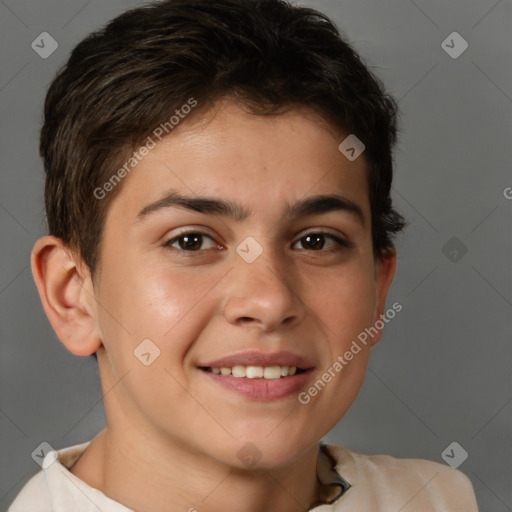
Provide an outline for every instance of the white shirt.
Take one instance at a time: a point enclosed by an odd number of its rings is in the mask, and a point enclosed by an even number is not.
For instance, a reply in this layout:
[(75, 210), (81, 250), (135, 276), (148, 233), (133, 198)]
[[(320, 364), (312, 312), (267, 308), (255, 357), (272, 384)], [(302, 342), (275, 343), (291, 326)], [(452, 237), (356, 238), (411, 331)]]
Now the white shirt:
[[(330, 504), (321, 504), (310, 509), (319, 512), (479, 512), (470, 480), (461, 472), (439, 463), (417, 459), (400, 459), (385, 455), (369, 456), (353, 452), (343, 447), (334, 445), (320, 445), (317, 466), (317, 478), (332, 491), (326, 499)], [(28, 481), (9, 508), (7, 512), (133, 512), (132, 510), (111, 499), (98, 490), (91, 487), (71, 473), (69, 469), (86, 449), (90, 442), (47, 453), (43, 463), (43, 469)]]

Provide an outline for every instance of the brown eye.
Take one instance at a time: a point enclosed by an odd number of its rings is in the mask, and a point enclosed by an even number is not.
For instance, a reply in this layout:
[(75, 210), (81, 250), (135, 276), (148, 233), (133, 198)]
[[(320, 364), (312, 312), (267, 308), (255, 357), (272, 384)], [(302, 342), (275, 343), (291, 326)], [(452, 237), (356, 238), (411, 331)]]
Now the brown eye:
[(207, 235), (201, 233), (193, 232), (188, 233), (184, 233), (172, 239), (165, 243), (166, 246), (170, 246), (176, 249), (186, 251), (198, 251), (211, 248), (215, 246), (215, 243), (212, 238)]
[(194, 250), (192, 251), (198, 250), (201, 248), (203, 240), (202, 235), (198, 234), (189, 234), (187, 235), (183, 235), (179, 237), (178, 242), (181, 249), (186, 250)]
[[(293, 248), (314, 251), (319, 251), (325, 249), (327, 250), (332, 249), (349, 248), (353, 245), (347, 241), (334, 235), (325, 233), (310, 233), (303, 236), (293, 244)], [(300, 243), (300, 247), (296, 246)]]
[(314, 250), (319, 250), (323, 248), (325, 244), (325, 237), (320, 234), (312, 234), (301, 238), (301, 242), (304, 248), (308, 248)]

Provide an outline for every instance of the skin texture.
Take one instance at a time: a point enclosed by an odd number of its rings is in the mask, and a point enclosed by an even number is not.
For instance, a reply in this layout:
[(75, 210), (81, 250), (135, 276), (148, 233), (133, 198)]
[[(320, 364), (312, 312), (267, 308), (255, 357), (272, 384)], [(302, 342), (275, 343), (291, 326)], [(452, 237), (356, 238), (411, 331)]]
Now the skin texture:
[[(279, 116), (253, 116), (227, 99), (205, 113), (186, 120), (152, 150), (124, 180), (107, 213), (94, 283), (80, 259), (53, 237), (43, 237), (33, 246), (32, 269), (45, 311), (60, 340), (74, 354), (87, 355), (97, 351), (107, 424), (72, 469), (72, 473), (132, 509), (158, 512), (172, 510), (292, 511), (305, 510), (319, 494), (315, 470), (318, 442), (345, 414), (358, 393), (368, 363), (370, 343), (307, 405), (300, 404), (296, 394), (272, 401), (253, 400), (213, 383), (197, 366), (201, 363), (250, 349), (270, 353), (285, 349), (306, 358), (314, 369), (302, 391), (312, 385), (350, 346), (359, 333), (379, 319), (394, 272), (395, 253), (375, 261), (372, 252), (370, 213), (364, 155), (350, 163), (337, 149), (344, 136), (307, 108), (295, 108)], [(251, 213), (244, 220), (178, 208), (162, 208), (138, 220), (137, 213), (172, 191), (235, 201)], [(346, 210), (291, 218), (284, 215), (287, 205), (308, 197), (337, 193), (360, 205), (365, 223)], [(163, 245), (189, 227), (206, 235), (201, 250), (190, 251)], [(150, 339), (160, 349), (160, 356), (146, 367), (133, 354), (143, 339)], [(254, 262), (248, 263), (236, 253), (236, 247), (250, 235), (264, 250)], [(349, 241), (347, 248), (326, 237), (324, 249), (314, 249), (303, 240), (306, 233), (328, 233)], [(236, 454), (250, 441), (262, 457), (250, 468)]]

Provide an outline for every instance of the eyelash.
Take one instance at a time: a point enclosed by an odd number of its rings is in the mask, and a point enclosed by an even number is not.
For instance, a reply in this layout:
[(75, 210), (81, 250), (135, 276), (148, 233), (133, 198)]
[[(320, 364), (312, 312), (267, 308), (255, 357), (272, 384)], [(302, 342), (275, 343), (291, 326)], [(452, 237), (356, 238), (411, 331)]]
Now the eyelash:
[[(173, 244), (180, 240), (179, 239), (188, 235), (198, 235), (202, 237), (206, 237), (210, 239), (215, 243), (216, 243), (212, 236), (198, 230), (192, 230), (192, 229), (180, 233), (172, 238), (166, 241), (162, 246), (173, 249), (179, 252), (187, 252), (192, 253), (203, 252), (205, 249), (195, 251), (172, 247)], [(220, 247), (220, 244), (217, 243), (217, 247)]]
[[(308, 236), (315, 235), (320, 235), (335, 242), (338, 246), (337, 248), (321, 249), (317, 250), (309, 249), (302, 249), (311, 252), (330, 252), (348, 249), (353, 247), (352, 243), (331, 233), (320, 231), (312, 231), (304, 234), (298, 239), (293, 242), (292, 246), (296, 244)], [(178, 242), (180, 238), (189, 235), (197, 235), (208, 238), (217, 244), (217, 248), (221, 247), (211, 236), (203, 232), (196, 230), (190, 230), (182, 232), (163, 243), (163, 247), (170, 248), (183, 253), (199, 253), (209, 249), (189, 250), (172, 247), (174, 243)]]
[(319, 235), (323, 236), (327, 240), (332, 240), (339, 246), (335, 248), (323, 249), (323, 248), (317, 251), (313, 250), (309, 250), (312, 252), (329, 252), (352, 248), (353, 244), (350, 242), (331, 233), (326, 232), (322, 231), (311, 231), (304, 234), (297, 240), (292, 244), (294, 245), (299, 242), (306, 237), (312, 235)]

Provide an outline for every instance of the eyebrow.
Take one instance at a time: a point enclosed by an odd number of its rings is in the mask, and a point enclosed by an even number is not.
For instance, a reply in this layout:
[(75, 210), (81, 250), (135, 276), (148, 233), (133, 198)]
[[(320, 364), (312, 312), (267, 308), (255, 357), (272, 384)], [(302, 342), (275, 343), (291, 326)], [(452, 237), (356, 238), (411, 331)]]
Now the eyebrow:
[(211, 214), (224, 216), (233, 218), (236, 220), (244, 220), (250, 215), (250, 211), (238, 204), (232, 201), (215, 198), (197, 196), (195, 197), (182, 195), (176, 192), (171, 192), (161, 199), (144, 207), (137, 215), (137, 220), (141, 221), (150, 214), (163, 209), (176, 207), (190, 210), (205, 214)]
[(363, 226), (365, 225), (365, 217), (362, 209), (358, 204), (347, 198), (341, 195), (335, 194), (330, 195), (324, 195), (312, 196), (300, 200), (289, 206), (286, 216), (290, 218), (316, 215), (338, 211), (344, 211), (353, 215), (358, 219)]
[[(250, 216), (251, 211), (236, 202), (212, 197), (194, 196), (185, 196), (175, 192), (171, 192), (163, 198), (144, 207), (137, 215), (137, 221), (142, 221), (151, 214), (167, 208), (181, 208), (205, 214), (219, 215), (232, 218), (239, 221), (243, 220)], [(365, 217), (361, 207), (356, 203), (339, 194), (311, 196), (300, 200), (288, 206), (285, 212), (285, 218), (292, 218), (316, 215), (337, 211), (344, 211), (355, 216), (364, 227)]]

